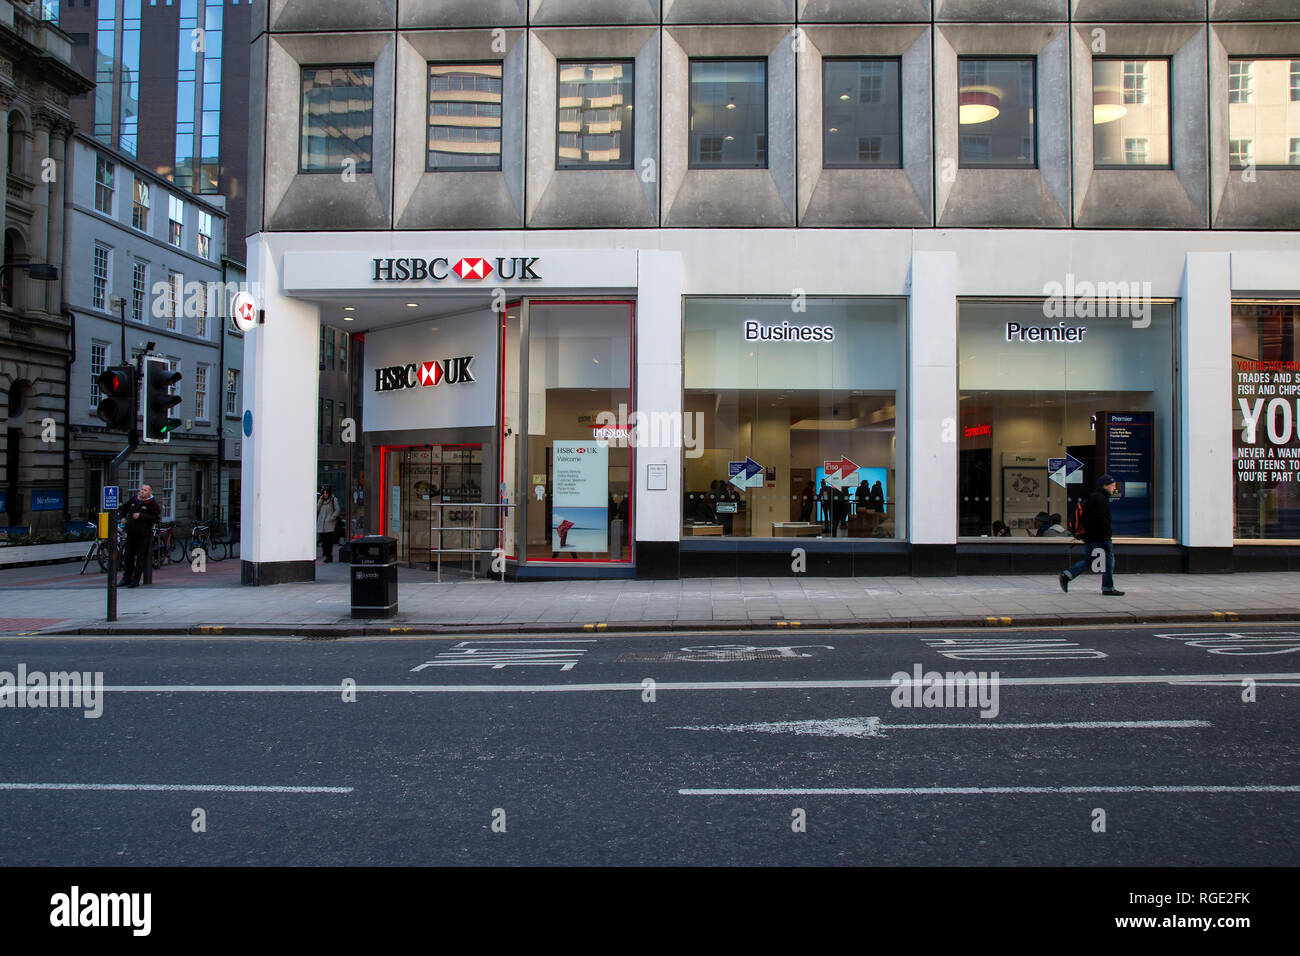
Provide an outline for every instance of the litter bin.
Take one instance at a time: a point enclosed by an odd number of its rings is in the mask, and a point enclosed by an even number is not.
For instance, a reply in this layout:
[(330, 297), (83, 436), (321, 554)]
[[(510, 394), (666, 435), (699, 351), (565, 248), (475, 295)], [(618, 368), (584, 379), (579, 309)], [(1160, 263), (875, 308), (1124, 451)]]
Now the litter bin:
[(351, 617), (356, 618), (376, 618), (393, 616), (398, 608), (397, 573), (397, 542), (395, 538), (381, 535), (369, 535), (351, 541)]

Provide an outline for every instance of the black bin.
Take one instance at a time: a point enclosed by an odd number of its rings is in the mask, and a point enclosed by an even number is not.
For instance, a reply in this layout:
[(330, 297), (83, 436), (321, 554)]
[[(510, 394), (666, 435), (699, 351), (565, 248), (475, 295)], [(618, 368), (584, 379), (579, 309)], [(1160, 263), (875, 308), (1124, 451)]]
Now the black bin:
[(395, 538), (381, 535), (369, 535), (351, 541), (351, 617), (356, 618), (371, 618), (390, 617), (397, 613), (398, 605), (397, 574), (397, 542)]

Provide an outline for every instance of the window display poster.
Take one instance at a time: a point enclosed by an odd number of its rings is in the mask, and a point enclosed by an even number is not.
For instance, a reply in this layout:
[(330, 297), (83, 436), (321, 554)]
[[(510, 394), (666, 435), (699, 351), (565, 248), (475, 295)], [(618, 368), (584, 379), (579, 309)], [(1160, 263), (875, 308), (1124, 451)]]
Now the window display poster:
[(608, 447), (589, 440), (585, 441), (554, 441), (552, 452), (553, 481), (552, 490), (552, 551), (607, 553), (609, 549), (608, 518), (609, 493), (608, 488)]
[[(1002, 470), (1003, 520), (1011, 529), (1033, 531), (1037, 514), (1045, 509), (1048, 501), (1048, 468), (1044, 465), (1006, 465), (1005, 461), (1009, 456), (1004, 453), (1004, 464)], [(1034, 462), (1042, 460), (1040, 456), (1016, 456)]]
[(1300, 361), (1237, 361), (1234, 373), (1234, 448), (1238, 535), (1289, 538), (1300, 537), (1300, 508), (1296, 507), (1300, 482), (1300, 389)]
[(1111, 501), (1112, 532), (1116, 536), (1150, 537), (1153, 531), (1152, 497), (1154, 412), (1103, 412), (1098, 416), (1100, 428), (1098, 440), (1102, 454), (1098, 456), (1102, 469), (1117, 480), (1117, 497)]

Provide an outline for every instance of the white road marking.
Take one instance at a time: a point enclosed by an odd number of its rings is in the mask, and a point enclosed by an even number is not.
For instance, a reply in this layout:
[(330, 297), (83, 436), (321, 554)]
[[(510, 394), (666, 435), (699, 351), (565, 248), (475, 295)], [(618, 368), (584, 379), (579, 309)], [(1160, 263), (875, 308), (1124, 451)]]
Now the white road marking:
[(1204, 649), (1210, 654), (1234, 656), (1266, 656), (1300, 652), (1300, 632), (1292, 631), (1257, 632), (1206, 632), (1160, 633), (1153, 635), (1158, 638), (1181, 641), (1188, 647)]
[[(1169, 675), (1092, 675), (1010, 678), (999, 678), (1002, 686), (1077, 686), (1155, 684), (1195, 684), (1240, 686), (1247, 679), (1260, 683), (1274, 681), (1300, 681), (1300, 673)], [(450, 685), (394, 684), (356, 685), (357, 693), (574, 693), (643, 692), (645, 686), (639, 682), (630, 682), (516, 685), (476, 684)], [(897, 685), (889, 678), (856, 680), (784, 680), (656, 682), (657, 691), (796, 690), (849, 689), (894, 689)], [(115, 693), (341, 693), (341, 683), (330, 684), (140, 685), (113, 685), (104, 687), (103, 692)]]
[(1058, 638), (1005, 637), (960, 637), (956, 638), (923, 638), (923, 643), (946, 658), (957, 660), (1001, 661), (1024, 660), (1069, 660), (1102, 659), (1108, 656), (1104, 652)]
[(692, 796), (899, 796), (968, 795), (1100, 794), (1147, 793), (1300, 793), (1300, 785), (1120, 785), (1112, 786), (975, 787), (859, 788), (683, 788), (678, 790), (679, 795)]
[(811, 736), (860, 738), (885, 736), (885, 731), (986, 729), (995, 730), (1101, 730), (1176, 729), (1209, 728), (1213, 724), (1203, 720), (1092, 721), (1043, 723), (1000, 723), (993, 721), (958, 723), (892, 724), (883, 722), (879, 716), (722, 725), (676, 726), (668, 729), (690, 731), (785, 733)]
[(425, 662), (413, 668), (412, 673), (432, 667), (484, 667), (499, 670), (512, 666), (558, 666), (562, 672), (570, 672), (590, 648), (584, 647), (558, 647), (552, 644), (541, 647), (499, 647), (495, 642), (463, 641), (437, 654), (434, 660)]
[(307, 794), (323, 793), (344, 794), (354, 792), (352, 787), (248, 785), (202, 784), (185, 785), (181, 784), (79, 783), (28, 783), (0, 782), (0, 791), (124, 791), (255, 793)]

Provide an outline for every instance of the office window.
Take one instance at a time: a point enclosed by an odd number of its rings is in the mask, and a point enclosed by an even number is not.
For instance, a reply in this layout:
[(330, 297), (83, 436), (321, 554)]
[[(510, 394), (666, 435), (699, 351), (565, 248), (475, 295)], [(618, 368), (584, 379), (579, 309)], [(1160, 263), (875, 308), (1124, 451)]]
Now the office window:
[(633, 164), (632, 142), (633, 132), (634, 63), (629, 62), (563, 62), (558, 65), (557, 126), (557, 169), (606, 168), (631, 168)]
[(1300, 165), (1300, 137), (1294, 137), (1290, 139), (1289, 162), (1290, 165)]
[(349, 67), (302, 67), (301, 79), (300, 171), (337, 173), (350, 161), (355, 172), (368, 173), (372, 171), (373, 99), (374, 70), (372, 66)]
[(136, 178), (134, 184), (132, 223), (135, 228), (142, 231), (148, 231), (149, 225), (150, 196), (149, 185), (146, 181)]
[(90, 378), (90, 397), (89, 406), (91, 410), (96, 409), (102, 397), (97, 381), (98, 377), (107, 367), (108, 363), (109, 347), (108, 343), (94, 340), (91, 347)]
[(239, 388), (238, 384), (239, 370), (235, 369), (226, 369), (225, 413), (230, 416), (239, 416)]
[(204, 258), (211, 258), (212, 218), (210, 213), (200, 210), (197, 214), (198, 244), (198, 254)]
[(145, 299), (148, 287), (147, 273), (148, 269), (147, 263), (137, 261), (133, 265), (132, 290), (132, 320), (139, 322), (145, 321)]
[(695, 60), (690, 62), (690, 167), (695, 168), (766, 168), (767, 91), (766, 86), (766, 60), (746, 61)]
[(124, 502), (134, 495), (137, 494), (144, 480), (143, 475), (143, 463), (139, 462), (129, 462), (127, 465), (127, 488), (122, 489), (121, 500)]
[(163, 479), (161, 493), (159, 497), (159, 503), (162, 521), (172, 521), (175, 514), (175, 499), (177, 466), (175, 462), (163, 464)]
[(1229, 104), (1248, 104), (1252, 101), (1253, 89), (1253, 61), (1243, 60), (1229, 60)]
[(1035, 61), (1031, 59), (963, 59), (959, 59), (959, 165), (964, 166), (1007, 167), (1036, 167), (1035, 130)]
[(1300, 60), (1273, 58), (1230, 61), (1230, 78), (1228, 132), (1232, 166), (1251, 164), (1261, 167), (1293, 167), (1298, 164), (1291, 141), (1300, 136), (1300, 109), (1295, 106), (1300, 85)]
[(190, 296), (195, 308), (196, 329), (195, 333), (198, 337), (207, 339), (208, 335), (208, 326), (207, 317), (208, 311), (207, 288), (204, 284), (198, 293)]
[(1101, 167), (1155, 166), (1168, 167), (1170, 163), (1169, 60), (1145, 60), (1093, 59), (1094, 166)]
[(1229, 143), (1230, 161), (1232, 167), (1237, 168), (1243, 167), (1253, 162), (1253, 141), (1249, 139), (1231, 139)]
[(427, 170), (469, 169), (497, 170), (501, 168), (502, 69), (501, 63), (465, 64), (431, 64), (429, 68), (428, 91), (429, 106), (428, 119)]
[(179, 197), (169, 195), (169, 242), (176, 246), (181, 246), (183, 242), (184, 204)]
[(92, 308), (103, 310), (107, 308), (107, 293), (110, 277), (110, 250), (97, 244), (94, 248), (92, 274)]
[(345, 427), (346, 415), (346, 404), (340, 401), (337, 406), (338, 440), (338, 444), (344, 444), (342, 432)]
[(208, 366), (204, 364), (197, 364), (195, 368), (195, 419), (204, 422), (207, 418), (207, 388)]
[(96, 166), (95, 195), (95, 206), (96, 210), (111, 216), (113, 212), (114, 180), (115, 176), (115, 164), (101, 155), (97, 155)]
[[(169, 370), (174, 371), (181, 371), (181, 363), (179, 357), (167, 356)], [(168, 388), (169, 395), (179, 395), (179, 382), (172, 382)]]
[(325, 399), (323, 403), (323, 409), (321, 425), (321, 443), (325, 445), (333, 445), (333, 401), (329, 399)]
[(327, 329), (322, 324), (319, 331), (319, 344), (318, 371), (324, 371), (326, 367), (325, 362), (325, 356)]
[(342, 371), (346, 372), (348, 368), (347, 363), (347, 356), (349, 335), (347, 333), (340, 331), (338, 337), (338, 366)]
[(335, 366), (335, 330), (328, 328), (326, 338), (326, 365), (329, 370), (334, 370)]
[(823, 118), (824, 166), (828, 168), (901, 167), (901, 100), (900, 87), (901, 61), (897, 59), (870, 60), (824, 60), (823, 65)]
[(166, 309), (166, 328), (174, 331), (179, 329), (179, 322), (184, 280), (180, 273), (169, 272)]

